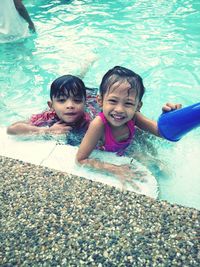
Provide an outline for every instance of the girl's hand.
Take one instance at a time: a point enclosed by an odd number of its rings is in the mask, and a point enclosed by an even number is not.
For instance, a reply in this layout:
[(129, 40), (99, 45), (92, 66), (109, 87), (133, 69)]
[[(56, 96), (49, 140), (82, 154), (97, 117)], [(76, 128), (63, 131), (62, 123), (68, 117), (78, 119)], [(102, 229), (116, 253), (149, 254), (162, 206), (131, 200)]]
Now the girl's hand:
[(65, 134), (72, 130), (72, 127), (67, 125), (64, 123), (60, 121), (58, 122), (57, 122), (50, 127), (49, 126), (48, 131), (49, 133), (58, 134)]
[(132, 184), (130, 185), (136, 190), (140, 192), (141, 190), (138, 185), (134, 182), (134, 180), (138, 180), (141, 182), (146, 182), (146, 179), (144, 178), (145, 172), (139, 171), (135, 169), (136, 170), (134, 170), (132, 165), (126, 164), (122, 164), (124, 165), (116, 166), (115, 164), (114, 170), (111, 171), (119, 178), (122, 183), (122, 190), (125, 190), (126, 188), (126, 183)]
[(164, 112), (168, 112), (174, 110), (179, 109), (183, 106), (180, 104), (167, 103), (162, 107), (162, 111)]

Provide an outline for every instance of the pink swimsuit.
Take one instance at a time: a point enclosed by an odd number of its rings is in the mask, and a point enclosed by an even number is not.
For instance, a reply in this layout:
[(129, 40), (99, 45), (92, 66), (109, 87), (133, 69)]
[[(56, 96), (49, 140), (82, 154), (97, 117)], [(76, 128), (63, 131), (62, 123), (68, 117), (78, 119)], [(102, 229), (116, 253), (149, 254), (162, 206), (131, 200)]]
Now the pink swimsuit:
[(133, 120), (128, 121), (127, 124), (130, 133), (128, 139), (123, 141), (118, 142), (118, 141), (115, 140), (112, 134), (111, 128), (103, 113), (104, 112), (102, 112), (97, 115), (101, 118), (101, 119), (105, 127), (105, 142), (103, 146), (98, 147), (98, 149), (113, 152), (117, 152), (117, 154), (121, 156), (124, 152), (131, 142), (134, 136), (135, 130), (135, 125)]

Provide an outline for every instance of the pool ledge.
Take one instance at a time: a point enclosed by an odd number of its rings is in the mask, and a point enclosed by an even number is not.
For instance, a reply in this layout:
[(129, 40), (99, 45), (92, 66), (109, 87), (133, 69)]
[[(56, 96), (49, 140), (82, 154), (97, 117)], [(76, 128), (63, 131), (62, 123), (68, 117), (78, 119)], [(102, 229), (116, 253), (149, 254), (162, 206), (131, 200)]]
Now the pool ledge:
[(198, 250), (199, 242), (199, 235), (198, 237), (200, 212), (196, 209), (170, 204), (165, 201), (156, 201), (148, 197), (130, 192), (121, 192), (115, 188), (82, 178), (28, 163), (0, 156), (1, 198), (1, 254), (1, 266), (114, 266), (199, 266), (200, 254)]

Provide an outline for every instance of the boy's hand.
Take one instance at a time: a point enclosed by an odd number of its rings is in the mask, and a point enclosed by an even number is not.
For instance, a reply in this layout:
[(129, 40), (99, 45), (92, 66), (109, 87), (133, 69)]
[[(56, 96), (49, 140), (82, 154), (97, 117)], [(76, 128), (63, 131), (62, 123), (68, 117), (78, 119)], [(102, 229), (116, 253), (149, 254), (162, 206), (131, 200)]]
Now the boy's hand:
[(167, 103), (162, 107), (162, 111), (164, 112), (168, 112), (174, 110), (179, 109), (183, 106), (180, 104)]
[(64, 123), (60, 121), (58, 122), (57, 122), (50, 127), (49, 127), (48, 131), (49, 129), (49, 133), (58, 134), (65, 134), (73, 129), (72, 128), (72, 127), (67, 125)]

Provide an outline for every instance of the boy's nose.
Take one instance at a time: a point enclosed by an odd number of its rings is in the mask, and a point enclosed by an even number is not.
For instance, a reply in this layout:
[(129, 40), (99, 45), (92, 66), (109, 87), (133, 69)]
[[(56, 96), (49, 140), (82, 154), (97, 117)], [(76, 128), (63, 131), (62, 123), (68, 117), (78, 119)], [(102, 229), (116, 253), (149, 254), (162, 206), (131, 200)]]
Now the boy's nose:
[(69, 108), (67, 109), (72, 108), (74, 107), (72, 99), (71, 101), (69, 98), (66, 102), (66, 108)]

